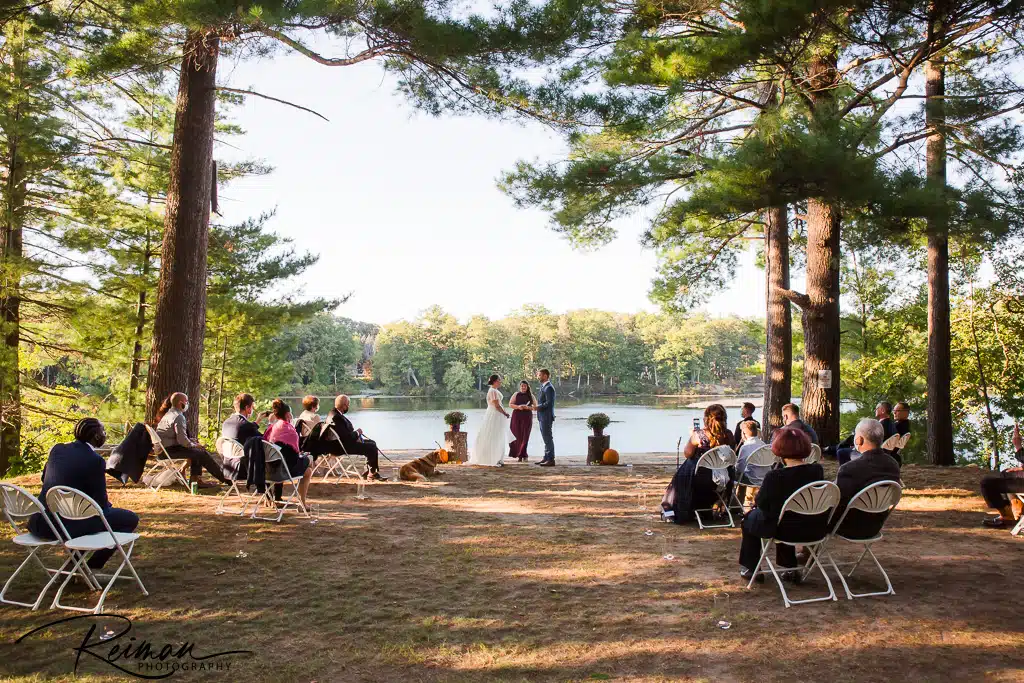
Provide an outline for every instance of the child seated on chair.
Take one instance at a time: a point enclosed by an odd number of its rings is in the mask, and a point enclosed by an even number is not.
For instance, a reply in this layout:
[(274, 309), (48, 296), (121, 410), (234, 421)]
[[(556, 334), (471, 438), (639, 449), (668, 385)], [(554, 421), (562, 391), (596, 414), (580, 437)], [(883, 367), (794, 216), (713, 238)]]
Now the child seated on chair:
[[(811, 440), (801, 429), (786, 427), (775, 432), (771, 443), (772, 452), (783, 461), (784, 467), (771, 470), (767, 473), (755, 499), (755, 507), (745, 516), (742, 526), (742, 537), (739, 562), (741, 578), (749, 579), (758, 566), (762, 551), (760, 540), (774, 538), (779, 531), (778, 522), (782, 508), (788, 498), (801, 487), (824, 478), (823, 468), (819, 463), (808, 464), (804, 462), (811, 454)], [(797, 568), (795, 546), (778, 544), (776, 548), (776, 559), (779, 566), (789, 568)], [(784, 524), (787, 538), (801, 535), (795, 525), (804, 523), (827, 525), (828, 520), (805, 520), (794, 515), (788, 516)], [(787, 572), (783, 577), (792, 580), (798, 576), (798, 572)], [(808, 537), (815, 535), (809, 532)]]
[[(85, 418), (77, 423), (74, 430), (75, 439), (72, 443), (54, 445), (50, 452), (41, 477), (43, 484), (39, 499), (46, 507), (46, 493), (55, 486), (67, 486), (77, 489), (96, 501), (113, 531), (118, 532), (133, 532), (139, 524), (139, 517), (132, 511), (113, 507), (107, 498), (106, 483), (106, 462), (95, 450), (104, 444), (106, 437), (103, 425), (96, 418)], [(76, 537), (106, 531), (103, 521), (96, 517), (80, 520), (62, 520), (69, 534)], [(52, 529), (38, 513), (29, 519), (29, 530), (40, 538), (53, 539)], [(86, 564), (90, 569), (101, 569), (116, 550), (112, 548), (95, 551)], [(55, 514), (47, 509), (49, 515)]]

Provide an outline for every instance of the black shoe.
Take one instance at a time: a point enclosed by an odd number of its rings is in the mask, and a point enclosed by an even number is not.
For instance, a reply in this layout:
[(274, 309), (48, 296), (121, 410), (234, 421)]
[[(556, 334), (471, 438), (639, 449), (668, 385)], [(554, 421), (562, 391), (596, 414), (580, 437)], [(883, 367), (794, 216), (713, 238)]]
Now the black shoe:
[(1011, 523), (999, 516), (985, 518), (982, 525), (988, 528), (999, 529), (1009, 528)]
[(543, 460), (537, 463), (538, 466), (547, 467), (551, 467), (555, 466), (555, 464), (554, 460)]
[[(740, 576), (744, 579), (749, 582), (750, 579), (753, 573), (753, 571), (744, 567), (740, 568)], [(765, 579), (763, 574), (758, 574), (754, 580), (757, 584), (763, 584)]]
[(368, 472), (370, 471), (364, 473), (364, 478), (368, 481), (379, 481), (384, 482), (388, 481), (388, 478), (383, 476), (378, 472)]
[(789, 570), (781, 573), (781, 577), (784, 582), (790, 583), (796, 585), (801, 585), (803, 581), (802, 572), (798, 570)]

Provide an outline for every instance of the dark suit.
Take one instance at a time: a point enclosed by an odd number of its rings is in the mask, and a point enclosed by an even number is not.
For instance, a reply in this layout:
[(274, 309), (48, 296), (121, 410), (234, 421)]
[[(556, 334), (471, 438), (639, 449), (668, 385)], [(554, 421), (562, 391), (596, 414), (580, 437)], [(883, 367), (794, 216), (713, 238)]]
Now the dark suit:
[(251, 438), (255, 436), (262, 437), (262, 433), (257, 423), (251, 421), (239, 413), (234, 413), (227, 418), (223, 423), (221, 437), (227, 439), (232, 439), (243, 445)]
[(554, 462), (555, 456), (555, 451), (552, 431), (553, 427), (555, 402), (555, 390), (549, 380), (540, 388), (536, 413), (540, 430), (544, 445), (544, 455), (542, 461)]
[(364, 438), (357, 432), (348, 418), (336, 409), (332, 409), (328, 414), (327, 420), (333, 429), (347, 453), (366, 456), (368, 469), (374, 473), (379, 472), (379, 450), (375, 442)]
[[(106, 484), (106, 464), (103, 458), (96, 453), (90, 445), (81, 440), (65, 444), (57, 444), (51, 450), (41, 477), (43, 486), (39, 498), (47, 509), (46, 493), (55, 486), (67, 486), (80, 490), (97, 502), (111, 528), (116, 532), (132, 532), (138, 527), (139, 517), (132, 511), (112, 507), (107, 497)], [(102, 521), (96, 517), (83, 520), (63, 520), (69, 534), (76, 537), (106, 531)], [(52, 530), (37, 513), (30, 518), (29, 527), (34, 534), (44, 538), (53, 538)], [(88, 561), (88, 567), (95, 569), (100, 569), (114, 553), (114, 549), (96, 551)]]
[[(836, 454), (839, 464), (843, 465), (851, 461), (855, 450), (854, 444), (855, 434), (851, 433), (848, 437), (838, 444)], [(900, 432), (895, 421), (891, 418), (886, 418), (879, 421), (883, 428), (883, 443), (892, 436), (896, 434), (903, 434), (909, 432), (909, 421), (901, 421), (905, 426), (905, 431)], [(898, 449), (893, 451), (886, 451), (901, 465), (901, 460), (898, 456)]]
[[(774, 469), (767, 474), (755, 500), (755, 507), (746, 516), (741, 527), (743, 532), (740, 555), (740, 565), (753, 571), (757, 566), (761, 551), (760, 538), (774, 538), (792, 542), (819, 539), (827, 527), (829, 516), (813, 517), (792, 514), (779, 525), (779, 516), (786, 501), (796, 490), (810, 483), (823, 480), (824, 472), (820, 464), (815, 463)], [(796, 567), (795, 547), (781, 544), (776, 547), (777, 565), (784, 567)]]
[[(832, 523), (837, 523), (849, 503), (856, 494), (871, 484), (885, 480), (900, 481), (900, 467), (889, 453), (881, 449), (875, 449), (862, 453), (859, 458), (841, 466), (838, 471), (836, 483), (841, 493), (841, 501)], [(871, 538), (879, 532), (884, 521), (884, 517), (868, 514), (858, 510), (852, 510), (846, 517), (839, 532), (850, 538)]]
[[(1010, 500), (1008, 494), (1020, 492), (1024, 494), (1024, 469), (1015, 471), (1004, 471), (984, 476), (981, 481), (981, 491), (987, 505), (993, 509), (1000, 510), (1010, 506)], [(1024, 449), (1016, 451), (1015, 458), (1024, 466)]]

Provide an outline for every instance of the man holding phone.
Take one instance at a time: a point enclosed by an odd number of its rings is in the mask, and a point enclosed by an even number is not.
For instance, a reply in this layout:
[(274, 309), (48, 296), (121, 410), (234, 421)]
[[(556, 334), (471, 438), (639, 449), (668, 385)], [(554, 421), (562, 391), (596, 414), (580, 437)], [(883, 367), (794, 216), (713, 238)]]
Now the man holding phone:
[[(1010, 494), (1024, 493), (1024, 467), (1016, 466), (997, 473), (984, 476), (981, 482), (981, 491), (987, 505), (999, 512), (998, 516), (989, 518), (983, 521), (984, 526), (991, 528), (1011, 528), (1015, 522)], [(1011, 441), (1017, 461), (1024, 464), (1024, 453), (1019, 425), (1015, 420)]]

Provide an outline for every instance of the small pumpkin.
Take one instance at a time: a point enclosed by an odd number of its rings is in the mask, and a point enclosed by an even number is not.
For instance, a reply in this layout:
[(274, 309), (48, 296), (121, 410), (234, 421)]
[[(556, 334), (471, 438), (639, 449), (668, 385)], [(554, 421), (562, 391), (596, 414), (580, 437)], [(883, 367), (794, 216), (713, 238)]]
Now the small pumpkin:
[(438, 455), (440, 463), (448, 463), (449, 459), (449, 454), (447, 450), (442, 448), (438, 450)]
[(605, 450), (602, 457), (602, 465), (617, 465), (619, 462), (619, 453), (615, 450), (610, 448)]

